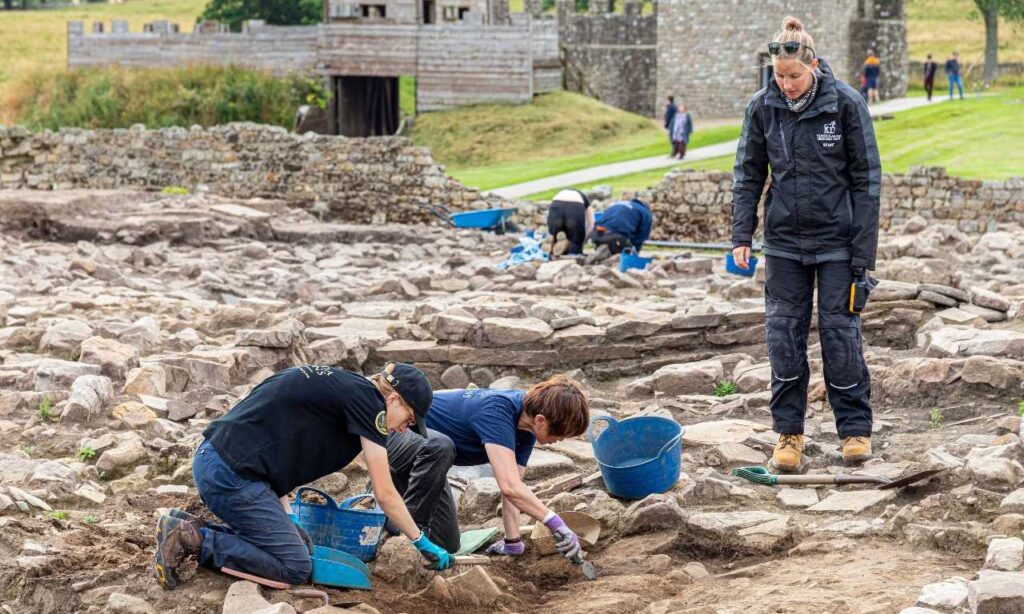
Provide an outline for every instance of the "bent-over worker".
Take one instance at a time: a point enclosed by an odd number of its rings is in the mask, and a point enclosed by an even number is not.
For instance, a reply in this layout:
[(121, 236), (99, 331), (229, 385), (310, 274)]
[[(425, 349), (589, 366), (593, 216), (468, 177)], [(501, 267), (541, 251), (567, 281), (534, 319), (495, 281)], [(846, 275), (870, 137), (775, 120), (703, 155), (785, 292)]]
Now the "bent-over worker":
[(559, 552), (570, 559), (581, 551), (578, 538), (559, 516), (547, 508), (522, 480), (535, 443), (547, 444), (583, 434), (589, 422), (589, 406), (579, 385), (564, 376), (556, 376), (525, 391), (485, 389), (436, 391), (427, 421), (427, 438), (408, 431), (390, 435), (387, 448), (393, 478), (398, 483), (413, 517), (430, 538), (449, 550), (458, 550), (460, 534), (455, 502), (445, 476), (452, 465), (468, 466), (490, 464), (502, 495), (502, 518), (505, 537), (486, 551), (492, 554), (521, 555), (525, 549), (519, 531), (520, 511), (546, 526), (556, 538)]
[(173, 589), (178, 583), (177, 568), (188, 555), (196, 555), (200, 565), (217, 570), (226, 568), (289, 584), (302, 584), (309, 580), (312, 568), (310, 539), (291, 519), (287, 495), (297, 487), (344, 468), (362, 451), (378, 505), (436, 570), (447, 569), (451, 564), (450, 555), (419, 530), (391, 480), (385, 444), (389, 432), (405, 433), (410, 427), (424, 434), (432, 397), (430, 383), (419, 369), (403, 363), (389, 363), (383, 372), (368, 378), (330, 366), (308, 365), (286, 369), (267, 378), (225, 415), (211, 423), (204, 432), (206, 440), (199, 446), (193, 461), (193, 477), (202, 501), (228, 526), (211, 524), (178, 509), (158, 518), (155, 574), (162, 588)]

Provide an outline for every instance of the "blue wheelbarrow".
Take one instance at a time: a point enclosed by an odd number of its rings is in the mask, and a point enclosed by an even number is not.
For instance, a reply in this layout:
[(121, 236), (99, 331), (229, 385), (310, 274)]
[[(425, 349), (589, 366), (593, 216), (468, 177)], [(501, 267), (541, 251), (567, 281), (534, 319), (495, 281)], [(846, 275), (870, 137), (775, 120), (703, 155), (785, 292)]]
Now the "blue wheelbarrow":
[(426, 210), (449, 226), (456, 228), (470, 228), (494, 231), (498, 234), (502, 234), (509, 230), (514, 230), (509, 220), (518, 210), (514, 208), (499, 208), (458, 212), (453, 212), (447, 206), (416, 203), (419, 207)]

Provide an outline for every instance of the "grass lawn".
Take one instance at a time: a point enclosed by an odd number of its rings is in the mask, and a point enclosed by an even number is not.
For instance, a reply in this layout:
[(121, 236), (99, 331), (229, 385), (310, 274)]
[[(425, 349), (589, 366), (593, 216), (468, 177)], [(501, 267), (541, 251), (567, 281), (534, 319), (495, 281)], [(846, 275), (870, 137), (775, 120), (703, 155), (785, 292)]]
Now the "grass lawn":
[(0, 11), (0, 123), (13, 120), (4, 116), (4, 110), (8, 105), (2, 104), (9, 89), (27, 73), (43, 70), (62, 70), (66, 68), (67, 52), (66, 22), (71, 21), (84, 21), (86, 32), (90, 32), (93, 21), (104, 21), (108, 32), (111, 19), (128, 20), (131, 31), (140, 33), (144, 23), (162, 19), (178, 23), (183, 31), (191, 31), (196, 18), (205, 6), (207, 0), (129, 0), (125, 3), (113, 5), (104, 3), (88, 4), (62, 9), (19, 11)]
[[(945, 166), (950, 175), (987, 180), (997, 180), (1024, 175), (1024, 165), (1019, 152), (1024, 136), (1024, 88), (1012, 88), (992, 95), (915, 109), (897, 114), (894, 119), (875, 122), (875, 129), (885, 173), (902, 173), (908, 171), (911, 166)], [(644, 189), (659, 182), (670, 169), (660, 169), (611, 178), (578, 187), (584, 189), (603, 184), (611, 185), (615, 194)], [(731, 172), (734, 160), (733, 155), (684, 164), (672, 168), (683, 168)], [(529, 195), (528, 200), (547, 200), (553, 197), (555, 191)]]
[[(958, 50), (961, 62), (968, 65), (983, 63), (985, 41), (984, 24), (972, 0), (907, 0), (906, 7), (909, 53), (912, 60), (924, 61), (926, 54), (931, 53), (936, 61), (943, 63), (951, 51)], [(1012, 24), (1001, 17), (999, 27), (999, 62), (1024, 62), (1024, 26)]]
[[(448, 173), (465, 183), (485, 190), (607, 163), (667, 154), (667, 137), (658, 122), (613, 108), (581, 95), (564, 92), (554, 92), (536, 97), (531, 105), (484, 105), (423, 114), (417, 117), (412, 136), (416, 144), (431, 146), (435, 159), (445, 164)], [(694, 147), (738, 138), (739, 125), (700, 129), (699, 123), (693, 138)]]

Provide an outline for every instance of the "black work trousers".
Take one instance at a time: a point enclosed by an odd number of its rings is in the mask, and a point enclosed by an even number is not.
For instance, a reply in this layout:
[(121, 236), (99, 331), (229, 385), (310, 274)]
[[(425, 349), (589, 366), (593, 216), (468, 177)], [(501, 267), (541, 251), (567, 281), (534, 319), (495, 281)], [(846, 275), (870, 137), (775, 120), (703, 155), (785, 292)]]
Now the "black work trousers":
[(618, 233), (606, 231), (602, 229), (598, 229), (593, 233), (592, 240), (597, 245), (606, 245), (612, 255), (617, 255), (625, 249), (632, 246), (625, 236)]
[(811, 320), (815, 281), (818, 289), (818, 325), (824, 375), (828, 398), (840, 437), (870, 436), (872, 424), (869, 373), (864, 359), (860, 317), (849, 312), (849, 296), (853, 275), (849, 260), (826, 262), (806, 265), (796, 260), (766, 255), (766, 307), (767, 341), (772, 373), (770, 409), (773, 417), (773, 431), (782, 434), (803, 434), (810, 372), (807, 357), (807, 343)]
[(414, 432), (393, 433), (388, 436), (386, 447), (393, 481), (418, 527), (425, 532), (432, 541), (451, 553), (458, 551), (460, 546), (460, 533), (455, 501), (447, 481), (447, 473), (451, 467), (456, 453), (454, 444), (448, 436), (433, 430), (429, 430), (427, 439)]
[(583, 247), (586, 237), (586, 210), (583, 204), (560, 202), (556, 202), (549, 205), (547, 221), (549, 234), (556, 239), (559, 232), (564, 232), (569, 243), (566, 255), (583, 254)]

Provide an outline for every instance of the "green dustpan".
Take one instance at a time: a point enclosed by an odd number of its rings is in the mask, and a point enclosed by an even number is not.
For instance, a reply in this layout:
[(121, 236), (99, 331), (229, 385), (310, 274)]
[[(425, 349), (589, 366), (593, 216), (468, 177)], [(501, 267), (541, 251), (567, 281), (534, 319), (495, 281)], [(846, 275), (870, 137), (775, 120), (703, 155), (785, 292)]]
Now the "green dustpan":
[(460, 538), (460, 548), (455, 554), (458, 556), (468, 555), (473, 553), (492, 540), (499, 530), (496, 528), (488, 528), (462, 532)]

